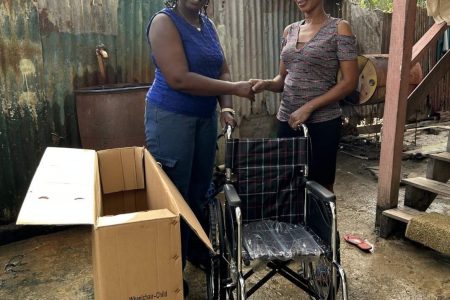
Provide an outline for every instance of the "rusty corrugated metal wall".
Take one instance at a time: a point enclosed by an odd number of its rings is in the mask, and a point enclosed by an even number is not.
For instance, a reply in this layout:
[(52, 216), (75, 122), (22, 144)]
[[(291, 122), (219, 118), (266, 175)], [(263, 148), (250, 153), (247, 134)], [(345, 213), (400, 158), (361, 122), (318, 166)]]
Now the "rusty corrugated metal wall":
[(163, 6), (164, 0), (0, 0), (0, 223), (14, 221), (27, 188), (45, 147), (50, 146), (80, 146), (74, 104), (74, 89), (98, 84), (98, 68), (95, 52), (96, 45), (103, 43), (108, 50), (109, 58), (106, 62), (106, 67), (109, 83), (151, 82), (153, 73), (150, 63), (145, 35), (145, 30), (149, 17)]
[[(281, 39), (285, 26), (302, 19), (294, 0), (247, 0), (243, 1), (233, 0), (223, 0), (221, 1), (213, 1), (213, 18), (218, 30), (230, 68), (233, 80), (247, 80), (251, 78), (272, 78), (278, 73)], [(263, 93), (258, 95), (256, 103), (251, 103), (245, 100), (235, 100), (234, 106), (238, 113), (239, 117), (245, 117), (254, 114), (276, 114), (279, 105), (280, 95), (272, 93)], [(333, 16), (340, 16), (340, 1), (333, 1), (333, 3), (327, 1), (326, 11)]]

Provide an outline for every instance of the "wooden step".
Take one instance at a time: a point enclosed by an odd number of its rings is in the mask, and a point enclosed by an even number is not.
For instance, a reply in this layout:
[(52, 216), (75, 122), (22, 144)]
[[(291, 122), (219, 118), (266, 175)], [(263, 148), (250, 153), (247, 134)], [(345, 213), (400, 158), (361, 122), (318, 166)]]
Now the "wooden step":
[(402, 182), (408, 185), (424, 190), (437, 194), (445, 196), (450, 197), (450, 185), (437, 181), (429, 179), (422, 177), (414, 177), (416, 178), (412, 178), (402, 179)]
[(426, 213), (424, 212), (413, 209), (409, 207), (396, 207), (398, 208), (389, 209), (382, 212), (383, 215), (388, 217), (402, 222), (407, 223), (414, 217)]
[(431, 154), (429, 156), (430, 158), (441, 161), (450, 162), (450, 152), (441, 152), (443, 153)]

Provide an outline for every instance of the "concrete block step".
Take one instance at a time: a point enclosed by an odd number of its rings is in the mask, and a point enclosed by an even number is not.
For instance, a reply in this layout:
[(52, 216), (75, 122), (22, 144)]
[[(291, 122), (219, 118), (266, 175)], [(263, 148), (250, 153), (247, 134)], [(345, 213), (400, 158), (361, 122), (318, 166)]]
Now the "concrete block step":
[(426, 212), (419, 211), (409, 207), (396, 207), (398, 208), (389, 209), (382, 212), (383, 215), (396, 220), (400, 221), (404, 223), (408, 223), (413, 217), (424, 214)]
[(450, 197), (450, 186), (449, 184), (433, 180), (422, 177), (417, 177), (413, 178), (401, 179), (404, 184), (408, 185), (424, 190), (437, 194), (445, 196)]
[(450, 163), (450, 152), (441, 152), (443, 153), (430, 154), (429, 157), (433, 159), (441, 161), (448, 162)]

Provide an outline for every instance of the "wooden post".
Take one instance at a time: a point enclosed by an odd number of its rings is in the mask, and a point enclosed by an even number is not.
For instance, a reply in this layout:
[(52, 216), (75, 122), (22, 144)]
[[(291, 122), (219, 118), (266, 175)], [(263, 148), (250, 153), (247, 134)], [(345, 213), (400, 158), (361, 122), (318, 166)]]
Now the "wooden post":
[[(380, 219), (382, 211), (391, 208), (397, 207), (400, 177), (403, 140), (409, 83), (409, 76), (411, 61), (415, 26), (416, 0), (394, 0), (391, 37), (390, 43), (388, 69), (383, 124), (383, 131), (380, 158), (376, 219), (376, 226), (380, 225)], [(386, 231), (380, 227), (380, 230)]]
[(448, 138), (446, 149), (447, 152), (450, 152), (450, 133), (449, 131)]
[(434, 65), (432, 69), (419, 84), (412, 93), (408, 96), (408, 103), (416, 103), (416, 102), (424, 99), (441, 79), (445, 76), (450, 69), (450, 51), (447, 51), (441, 59)]
[(440, 37), (447, 29), (448, 25), (444, 22), (438, 23), (433, 24), (431, 28), (426, 32), (414, 46), (412, 51), (412, 55), (411, 66), (413, 66), (419, 61), (429, 48), (429, 46), (436, 42)]

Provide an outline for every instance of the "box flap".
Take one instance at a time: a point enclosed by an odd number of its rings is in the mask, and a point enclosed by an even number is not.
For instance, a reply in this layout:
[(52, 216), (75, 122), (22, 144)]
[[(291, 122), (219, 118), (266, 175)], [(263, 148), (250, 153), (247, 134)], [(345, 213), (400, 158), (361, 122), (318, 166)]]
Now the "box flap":
[(96, 153), (92, 150), (61, 148), (56, 148), (48, 147), (45, 152), (35, 173), (24, 201), (17, 220), (17, 224), (46, 225), (94, 224), (95, 218), (95, 189), (94, 191), (95, 177)]
[[(141, 221), (133, 222), (126, 221), (125, 223), (117, 224), (121, 216), (100, 218), (99, 222), (107, 222), (100, 227), (96, 227), (93, 231), (93, 260), (95, 295), (95, 299), (101, 300), (120, 299), (164, 299), (183, 300), (183, 294), (182, 265), (180, 239), (180, 217), (167, 210), (156, 212), (141, 212), (134, 216), (140, 216)], [(159, 214), (160, 218), (153, 218), (152, 215)], [(105, 224), (111, 221), (109, 225)]]
[(121, 225), (128, 223), (133, 223), (159, 219), (170, 218), (179, 218), (167, 209), (162, 209), (160, 210), (156, 210), (150, 211), (129, 213), (112, 216), (108, 216), (100, 217), (96, 225), (97, 228), (108, 226)]
[(193, 212), (175, 186), (162, 169), (156, 162), (149, 152), (145, 149), (145, 171), (148, 182), (152, 182), (147, 187), (147, 192), (151, 193), (153, 188), (157, 188), (162, 187), (164, 191), (166, 191), (167, 204), (166, 205), (173, 213), (178, 214), (183, 218), (190, 227), (208, 248), (213, 251), (211, 243), (207, 235)]
[(144, 177), (142, 161), (143, 153), (143, 147), (129, 147), (127, 148), (121, 148), (98, 151), (99, 164), (100, 170), (100, 175), (103, 193), (106, 194), (123, 191), (126, 191), (145, 188), (144, 183)]

